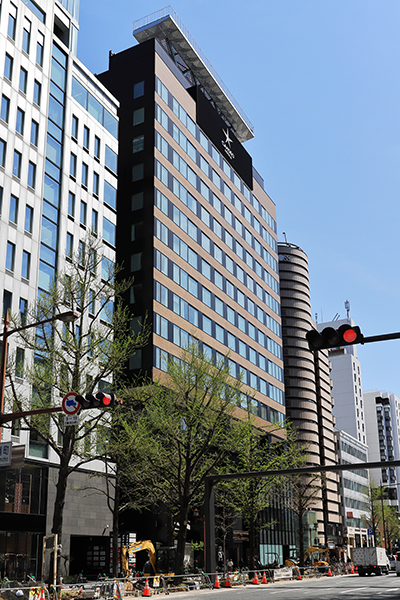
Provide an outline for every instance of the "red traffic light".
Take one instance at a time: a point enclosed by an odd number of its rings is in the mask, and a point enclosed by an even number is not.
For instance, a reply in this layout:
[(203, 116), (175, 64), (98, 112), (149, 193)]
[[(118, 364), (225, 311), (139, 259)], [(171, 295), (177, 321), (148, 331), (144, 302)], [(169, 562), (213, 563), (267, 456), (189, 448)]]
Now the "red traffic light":
[(306, 338), (308, 342), (310, 350), (317, 350), (335, 348), (356, 344), (364, 342), (364, 338), (358, 326), (352, 326), (347, 324), (343, 324), (337, 329), (330, 327), (326, 327), (320, 332), (314, 329), (311, 330), (306, 333)]
[(118, 404), (122, 403), (122, 401), (118, 399), (114, 393), (106, 394), (99, 392), (94, 395), (92, 394), (86, 394), (85, 396), (79, 395), (75, 397), (76, 401), (80, 403), (82, 409), (105, 408), (109, 408), (114, 407)]

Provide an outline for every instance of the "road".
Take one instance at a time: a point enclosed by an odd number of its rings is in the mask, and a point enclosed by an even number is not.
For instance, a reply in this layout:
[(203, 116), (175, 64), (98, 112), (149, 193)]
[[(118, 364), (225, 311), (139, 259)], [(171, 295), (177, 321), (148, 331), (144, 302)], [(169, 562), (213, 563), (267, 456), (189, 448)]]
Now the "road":
[(360, 577), (356, 575), (338, 576), (329, 578), (325, 577), (317, 579), (304, 579), (300, 581), (288, 581), (265, 585), (256, 586), (252, 585), (234, 587), (230, 589), (224, 588), (210, 592), (209, 590), (195, 591), (179, 594), (180, 599), (205, 600), (204, 595), (208, 596), (212, 595), (214, 600), (216, 595), (221, 596), (221, 600), (335, 600), (344, 600), (348, 599), (355, 600), (400, 600), (400, 578), (392, 571), (388, 576), (378, 576)]

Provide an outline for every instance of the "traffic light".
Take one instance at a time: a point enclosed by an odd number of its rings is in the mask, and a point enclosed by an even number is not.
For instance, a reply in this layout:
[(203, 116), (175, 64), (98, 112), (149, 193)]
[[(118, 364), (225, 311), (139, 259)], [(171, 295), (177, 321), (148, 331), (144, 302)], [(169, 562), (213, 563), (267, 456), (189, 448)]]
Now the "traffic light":
[(78, 394), (75, 398), (76, 401), (80, 403), (82, 410), (86, 409), (103, 408), (111, 408), (116, 406), (121, 401), (112, 393), (106, 394), (99, 392), (94, 395), (89, 393), (84, 396)]
[(306, 337), (310, 350), (318, 350), (346, 346), (363, 343), (364, 338), (358, 326), (352, 326), (348, 324), (343, 324), (337, 329), (330, 327), (325, 328), (320, 332), (314, 329), (307, 332)]

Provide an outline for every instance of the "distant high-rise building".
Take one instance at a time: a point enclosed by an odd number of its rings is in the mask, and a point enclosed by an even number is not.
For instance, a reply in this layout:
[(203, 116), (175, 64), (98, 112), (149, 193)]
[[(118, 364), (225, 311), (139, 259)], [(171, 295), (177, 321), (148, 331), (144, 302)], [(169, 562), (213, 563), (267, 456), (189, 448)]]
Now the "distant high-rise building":
[[(310, 352), (305, 334), (315, 325), (311, 317), (311, 308), (307, 256), (300, 247), (288, 243), (278, 243), (282, 322), (283, 349), (285, 372), (286, 410), (288, 419), (292, 422), (299, 432), (299, 438), (307, 447), (309, 465), (332, 465), (338, 463), (334, 435), (333, 401), (331, 395), (330, 365), (327, 351)], [(326, 474), (326, 487), (322, 496), (318, 514), (319, 526), (319, 538), (321, 543), (336, 545), (342, 536), (340, 502), (337, 474)]]
[(376, 390), (363, 393), (366, 421), (367, 441), (369, 449), (369, 461), (374, 462), (385, 461), (381, 469), (371, 469), (371, 477), (376, 485), (382, 485), (385, 490), (385, 498), (399, 510), (398, 489), (400, 482), (400, 468), (388, 465), (386, 461), (400, 460), (400, 399), (394, 394)]

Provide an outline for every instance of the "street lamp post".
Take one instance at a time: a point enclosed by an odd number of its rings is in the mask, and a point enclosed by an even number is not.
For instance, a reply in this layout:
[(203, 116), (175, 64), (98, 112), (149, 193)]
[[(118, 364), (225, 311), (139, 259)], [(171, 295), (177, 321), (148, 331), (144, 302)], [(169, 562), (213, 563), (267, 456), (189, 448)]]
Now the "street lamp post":
[(8, 338), (13, 334), (24, 330), (30, 328), (56, 321), (60, 321), (66, 323), (74, 322), (78, 318), (78, 314), (72, 311), (61, 313), (44, 320), (10, 330), (9, 329), (9, 312), (7, 309), (4, 319), (4, 324), (3, 331), (0, 335), (3, 337), (2, 344), (0, 371), (0, 439), (1, 441), (2, 427), (3, 423), (13, 421), (25, 416), (37, 414), (45, 414), (55, 412), (60, 412), (62, 408), (57, 408), (35, 409), (35, 410), (4, 414), (4, 406), (5, 384), (7, 358)]

